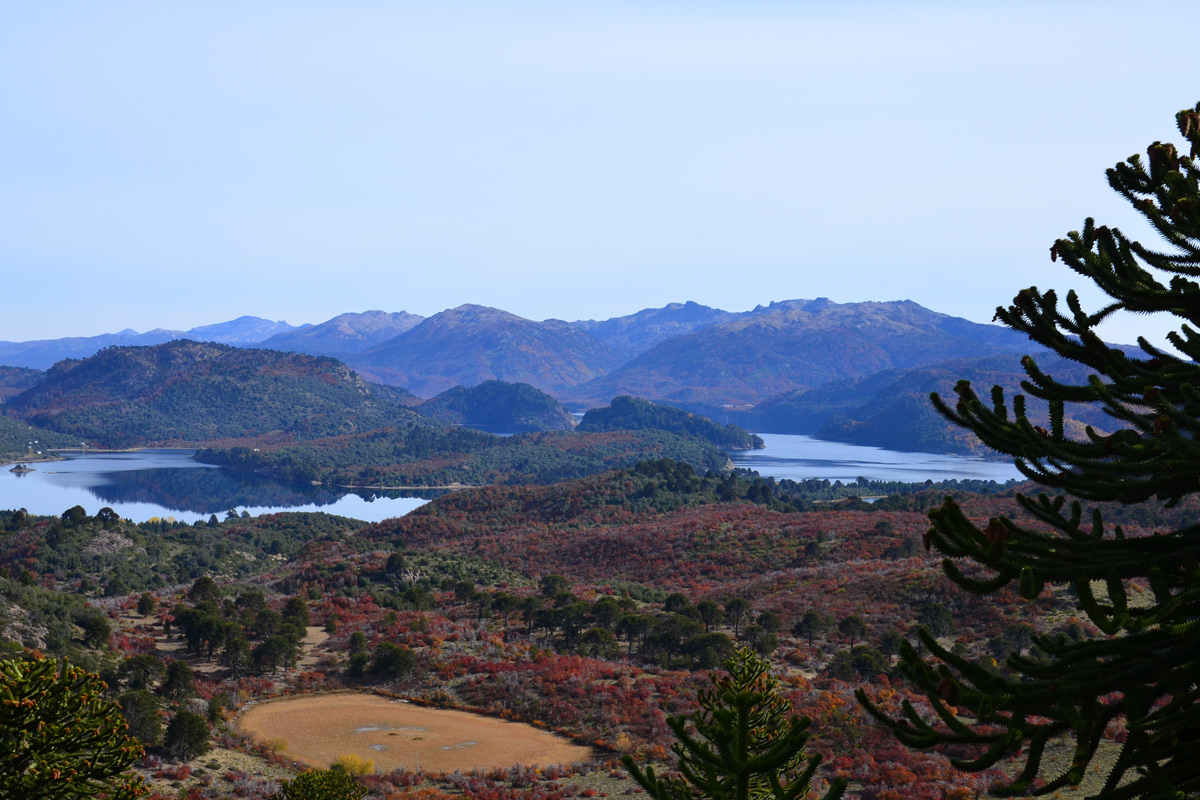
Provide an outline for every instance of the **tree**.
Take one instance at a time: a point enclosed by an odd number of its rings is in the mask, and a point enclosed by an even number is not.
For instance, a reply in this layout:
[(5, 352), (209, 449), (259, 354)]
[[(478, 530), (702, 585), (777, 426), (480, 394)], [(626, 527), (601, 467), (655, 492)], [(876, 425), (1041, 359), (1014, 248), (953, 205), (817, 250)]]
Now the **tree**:
[(162, 736), (162, 726), (159, 714), (159, 703), (156, 697), (144, 688), (122, 693), (116, 700), (128, 727), (128, 733), (146, 746), (157, 745)]
[(138, 614), (143, 617), (147, 617), (154, 613), (157, 608), (158, 603), (156, 598), (149, 592), (143, 592), (139, 597), (137, 607)]
[(92, 648), (100, 648), (107, 644), (112, 632), (112, 627), (107, 615), (97, 609), (88, 607), (76, 615), (75, 620), (82, 630), (82, 638), (85, 644)]
[(859, 615), (855, 614), (840, 619), (837, 623), (837, 628), (840, 633), (848, 639), (851, 648), (859, 641), (865, 639), (868, 634), (868, 630), (865, 620)]
[[(659, 777), (651, 766), (641, 769), (629, 755), (620, 759), (628, 772), (655, 800), (801, 800), (812, 796), (810, 784), (821, 759), (819, 755), (808, 758), (803, 748), (808, 738), (809, 718), (792, 715), (791, 703), (780, 694), (778, 681), (770, 672), (770, 664), (743, 647), (723, 663), (727, 672), (711, 675), (712, 689), (698, 693), (700, 709), (691, 720), (681, 715), (666, 719), (677, 741), (671, 746), (679, 760), (680, 778)], [(821, 800), (836, 800), (846, 788), (843, 779), (835, 780)]]
[(379, 642), (374, 649), (371, 660), (371, 672), (386, 679), (393, 679), (403, 677), (413, 670), (416, 664), (416, 657), (412, 650), (407, 647), (388, 642)]
[(542, 597), (551, 598), (560, 593), (569, 590), (569, 582), (563, 575), (551, 574), (542, 577), (539, 582), (539, 591)]
[(86, 522), (88, 518), (86, 511), (82, 506), (77, 505), (63, 512), (61, 519), (64, 526), (70, 528), (75, 527)]
[(217, 582), (210, 577), (205, 575), (197, 578), (187, 592), (187, 596), (194, 604), (198, 604), (207, 600), (215, 603), (219, 603), (221, 599), (221, 592)]
[(186, 710), (179, 710), (169, 722), (162, 743), (177, 760), (190, 760), (209, 751), (209, 727), (205, 719), (199, 715)]
[(744, 599), (739, 597), (734, 597), (725, 603), (724, 613), (725, 619), (733, 626), (735, 638), (739, 636), (741, 623), (752, 611), (750, 603)]
[(725, 612), (715, 601), (706, 598), (699, 601), (696, 606), (699, 612), (701, 621), (704, 624), (706, 633), (710, 632), (712, 627), (721, 624), (724, 620)]
[(98, 676), (63, 662), (46, 659), (26, 662), (14, 660), (0, 661), (0, 773), (0, 797), (51, 800), (92, 796), (103, 790), (111, 800), (126, 800), (146, 793), (140, 779), (121, 774), (143, 755), (142, 745), (126, 733), (120, 709), (114, 702), (102, 699), (105, 686)]
[(385, 564), (385, 573), (391, 576), (400, 576), (407, 568), (406, 560), (403, 554), (398, 552), (393, 552), (388, 557)]
[(229, 669), (231, 678), (238, 679), (245, 676), (248, 672), (253, 662), (251, 649), (248, 639), (239, 631), (225, 639), (220, 658), (220, 663)]
[(124, 679), (126, 686), (130, 689), (148, 689), (163, 676), (165, 668), (162, 661), (156, 655), (143, 653), (130, 656), (121, 664), (120, 672)]
[(579, 650), (580, 654), (594, 658), (616, 659), (619, 655), (620, 649), (617, 640), (613, 633), (606, 628), (596, 627), (587, 631), (580, 637)]
[(609, 594), (598, 599), (593, 605), (590, 614), (599, 626), (611, 631), (624, 612), (618, 599)]
[(280, 790), (271, 796), (268, 800), (359, 800), (366, 795), (368, 789), (343, 770), (332, 769), (327, 771), (307, 770), (290, 781), (283, 781)]
[[(951, 498), (933, 511), (925, 544), (944, 554), (943, 570), (961, 589), (983, 595), (1013, 584), (1024, 598), (1038, 598), (1049, 584), (1068, 584), (1079, 607), (1102, 633), (1098, 637), (1040, 636), (1033, 655), (1010, 654), (1001, 670), (989, 670), (941, 647), (927, 631), (920, 638), (934, 659), (927, 664), (910, 644), (901, 647), (902, 668), (927, 695), (937, 716), (905, 708), (902, 719), (888, 719), (861, 694), (859, 699), (909, 746), (975, 745), (976, 757), (955, 760), (959, 768), (978, 771), (1019, 752), (1023, 768), (998, 794), (1048, 793), (1078, 783), (1095, 762), (1098, 745), (1110, 723), (1121, 728), (1126, 740), (1095, 798), (1192, 797), (1200, 793), (1200, 695), (1196, 690), (1196, 655), (1200, 648), (1200, 546), (1195, 525), (1135, 536), (1106, 521), (1098, 502), (1143, 503), (1155, 498), (1169, 508), (1200, 489), (1200, 336), (1200, 180), (1200, 106), (1179, 112), (1176, 123), (1192, 149), (1189, 157), (1161, 141), (1107, 171), (1108, 182), (1167, 241), (1169, 252), (1155, 251), (1091, 219), (1052, 245), (1049, 255), (1095, 283), (1112, 301), (1090, 314), (1072, 290), (1061, 310), (1056, 291), (1020, 290), (1011, 306), (997, 309), (997, 318), (1056, 355), (1086, 366), (1093, 374), (1084, 385), (1056, 381), (1029, 355), (1021, 361), (1028, 378), (1022, 386), (1038, 407), (1030, 410), (1025, 396), (1008, 397), (996, 386), (985, 404), (966, 381), (958, 382), (954, 405), (933, 396), (941, 414), (974, 432), (988, 447), (1011, 456), (1024, 475), (1058, 494), (1018, 495), (1017, 503), (1033, 522), (996, 516), (977, 526)], [(1119, 312), (1171, 314), (1184, 324), (1167, 336), (1175, 353), (1138, 338), (1139, 352), (1128, 353), (1105, 344), (1095, 328), (1104, 320)], [(1093, 429), (1068, 436), (1065, 410), (1079, 403), (1102, 408), (1112, 419), (1111, 434)], [(1060, 774), (1042, 762), (1047, 742), (1061, 735), (1073, 741), (1073, 754)], [(1034, 409), (1048, 416), (1048, 430), (1031, 419)], [(1145, 591), (1145, 600), (1133, 605), (1130, 594)]]
[(166, 677), (159, 691), (166, 697), (177, 700), (192, 696), (195, 691), (195, 682), (193, 670), (186, 662), (176, 660), (170, 662), (166, 669)]
[(805, 637), (811, 648), (815, 637), (823, 635), (832, 625), (832, 620), (829, 616), (810, 609), (796, 622), (791, 631), (793, 635)]
[(288, 600), (283, 610), (282, 615), (283, 619), (293, 619), (297, 620), (302, 628), (307, 628), (310, 622), (310, 618), (308, 606), (303, 597), (295, 596)]

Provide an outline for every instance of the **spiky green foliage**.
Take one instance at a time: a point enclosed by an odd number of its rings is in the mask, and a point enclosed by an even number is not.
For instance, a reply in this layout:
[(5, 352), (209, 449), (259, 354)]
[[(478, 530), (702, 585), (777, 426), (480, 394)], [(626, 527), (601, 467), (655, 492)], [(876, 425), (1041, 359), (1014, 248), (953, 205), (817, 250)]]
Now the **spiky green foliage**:
[[(1056, 353), (1088, 366), (1094, 373), (1085, 384), (1059, 383), (1026, 357), (1024, 391), (1049, 405), (1050, 431), (1030, 424), (1024, 396), (1012, 397), (1011, 410), (1001, 390), (993, 389), (990, 404), (980, 400), (966, 381), (958, 384), (956, 405), (932, 398), (943, 415), (975, 432), (990, 447), (1013, 456), (1026, 476), (1081, 499), (1017, 496), (1033, 524), (995, 517), (979, 527), (951, 500), (932, 513), (928, 543), (943, 554), (945, 574), (969, 592), (987, 593), (1015, 583), (1023, 597), (1037, 597), (1048, 584), (1070, 584), (1083, 611), (1103, 634), (1083, 641), (1035, 638), (1040, 655), (1011, 655), (1000, 675), (948, 652), (926, 634), (921, 638), (936, 660), (928, 664), (910, 647), (902, 652), (903, 668), (929, 695), (937, 720), (905, 707), (905, 718), (888, 721), (902, 741), (917, 748), (955, 742), (976, 745), (978, 757), (954, 762), (961, 768), (978, 771), (1020, 752), (1024, 763), (1016, 778), (995, 792), (1001, 795), (1043, 794), (1080, 782), (1087, 769), (1098, 767), (1097, 748), (1110, 723), (1124, 731), (1125, 740), (1102, 788), (1093, 796), (1104, 799), (1197, 797), (1200, 790), (1200, 525), (1135, 537), (1105, 522), (1098, 508), (1086, 509), (1084, 501), (1144, 502), (1154, 497), (1170, 506), (1200, 488), (1200, 340), (1195, 327), (1200, 316), (1200, 202), (1200, 105), (1177, 114), (1178, 127), (1191, 146), (1190, 157), (1159, 141), (1150, 146), (1146, 163), (1137, 154), (1107, 172), (1109, 182), (1174, 249), (1159, 253), (1091, 220), (1052, 246), (1051, 257), (1090, 279), (1112, 299), (1096, 313), (1086, 313), (1074, 291), (1061, 311), (1055, 292), (1025, 289), (996, 317)], [(1181, 356), (1139, 339), (1140, 352), (1128, 354), (1104, 344), (1095, 327), (1117, 311), (1171, 314), (1183, 323), (1168, 339)], [(1113, 420), (1114, 433), (1069, 439), (1062, 428), (1064, 408), (1074, 403), (1097, 403)], [(1045, 747), (1061, 735), (1074, 749), (1068, 766), (1057, 774), (1044, 766)], [(1148, 588), (1149, 603), (1129, 599)]]
[(95, 675), (64, 661), (46, 659), (30, 661), (0, 660), (0, 797), (30, 800), (63, 800), (95, 796), (102, 792), (108, 800), (128, 800), (146, 793), (140, 779), (121, 774), (143, 755), (143, 746), (125, 733), (126, 725), (117, 704), (102, 697), (107, 686)]
[[(713, 689), (699, 692), (700, 711), (691, 719), (684, 716), (670, 717), (666, 721), (678, 740), (671, 746), (678, 757), (681, 777), (660, 777), (650, 765), (642, 770), (630, 756), (623, 757), (622, 762), (633, 778), (656, 800), (801, 800), (812, 796), (810, 784), (820, 762), (820, 756), (807, 757), (804, 748), (808, 735), (809, 718), (793, 715), (790, 701), (780, 695), (777, 679), (770, 673), (770, 663), (742, 647), (723, 663), (727, 672), (712, 674)], [(840, 778), (832, 783), (822, 800), (838, 800), (846, 785)]]

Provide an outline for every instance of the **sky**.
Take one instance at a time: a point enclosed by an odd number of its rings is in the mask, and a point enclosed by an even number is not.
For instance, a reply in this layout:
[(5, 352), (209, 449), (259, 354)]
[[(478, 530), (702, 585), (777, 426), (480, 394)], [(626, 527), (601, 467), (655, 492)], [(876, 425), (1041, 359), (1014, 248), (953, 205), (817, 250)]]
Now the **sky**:
[[(1092, 308), (1102, 296), (1049, 257), (1049, 245), (1090, 217), (1137, 234), (1140, 221), (1107, 186), (1103, 170), (1156, 140), (1179, 141), (1173, 113), (1200, 100), (1190, 46), (1171, 34), (1200, 24), (1200, 3), (1163, 2), (1148, 13), (1130, 3), (770, 2), (763, 1), (493, 2), (65, 2), (5, 3), (0, 39), (0, 264), (4, 288), (0, 340), (16, 341), (158, 328), (185, 329), (250, 314), (300, 325), (371, 308), (429, 315), (467, 302), (494, 306), (531, 319), (601, 319), (686, 300), (735, 311), (783, 299), (826, 297), (838, 302), (910, 299), (936, 311), (985, 322), (1022, 287), (1077, 289)], [(1118, 319), (1104, 331), (1109, 340), (1160, 339), (1170, 320)]]

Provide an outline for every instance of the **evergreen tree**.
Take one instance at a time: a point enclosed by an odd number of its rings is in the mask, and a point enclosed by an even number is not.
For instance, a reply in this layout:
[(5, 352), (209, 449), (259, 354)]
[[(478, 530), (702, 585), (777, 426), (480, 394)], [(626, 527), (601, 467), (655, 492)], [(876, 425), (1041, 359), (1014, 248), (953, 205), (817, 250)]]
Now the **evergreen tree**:
[[(1074, 496), (1017, 496), (1032, 524), (1000, 516), (977, 526), (950, 498), (934, 512), (926, 543), (945, 555), (944, 572), (964, 590), (984, 595), (1015, 583), (1022, 597), (1037, 598), (1048, 584), (1065, 584), (1101, 635), (1093, 638), (1036, 636), (1034, 655), (1010, 654), (1000, 675), (945, 650), (925, 631), (920, 638), (935, 660), (927, 664), (911, 645), (902, 647), (902, 668), (927, 694), (936, 718), (906, 706), (902, 720), (887, 720), (903, 743), (920, 748), (946, 743), (975, 745), (975, 757), (955, 760), (959, 768), (978, 771), (1019, 753), (1024, 765), (1010, 784), (996, 788), (997, 795), (1044, 794), (1080, 782), (1087, 769), (1098, 767), (1097, 748), (1110, 723), (1121, 727), (1126, 738), (1097, 798), (1179, 798), (1200, 796), (1200, 525), (1135, 537), (1106, 521), (1095, 502), (1144, 503), (1154, 498), (1170, 507), (1200, 488), (1200, 283), (1200, 163), (1200, 107), (1177, 114), (1178, 128), (1191, 145), (1189, 157), (1159, 141), (1150, 146), (1145, 163), (1137, 154), (1107, 172), (1109, 182), (1167, 242), (1169, 252), (1156, 251), (1090, 219), (1053, 245), (1049, 255), (1092, 281), (1112, 299), (1101, 310), (1086, 313), (1074, 291), (1067, 294), (1064, 310), (1055, 291), (1023, 290), (996, 317), (1058, 355), (1089, 366), (1094, 374), (1085, 386), (1059, 383), (1026, 356), (1024, 390), (1049, 408), (1049, 431), (1031, 423), (1023, 395), (1006, 399), (998, 386), (984, 403), (965, 380), (958, 383), (956, 404), (932, 398), (941, 414), (974, 432), (987, 446), (1013, 457), (1020, 471), (1039, 484)], [(1172, 314), (1182, 324), (1168, 336), (1175, 353), (1138, 339), (1139, 353), (1126, 353), (1104, 344), (1095, 327), (1119, 311)], [(1067, 437), (1063, 412), (1070, 403), (1098, 404), (1113, 418), (1113, 432)], [(1042, 762), (1048, 742), (1062, 735), (1074, 745), (1068, 765), (1057, 775)], [(1153, 602), (1130, 603), (1130, 594), (1145, 589)], [(963, 558), (977, 566), (962, 570)]]
[[(639, 768), (630, 756), (622, 757), (622, 763), (638, 784), (656, 800), (801, 800), (812, 796), (810, 783), (821, 760), (819, 756), (807, 757), (803, 748), (808, 738), (809, 718), (793, 715), (790, 701), (780, 695), (777, 679), (770, 674), (770, 663), (756, 656), (744, 647), (724, 662), (727, 673), (713, 673), (713, 689), (699, 692), (700, 710), (693, 719), (681, 716), (666, 719), (678, 742), (671, 746), (679, 759), (680, 778), (659, 777), (652, 767)], [(835, 780), (821, 800), (837, 800), (845, 790), (844, 780)]]
[(191, 760), (205, 753), (210, 749), (209, 741), (209, 729), (207, 721), (199, 715), (186, 710), (179, 710), (168, 724), (163, 739), (163, 744), (174, 757), (180, 760)]
[(117, 704), (104, 698), (105, 685), (98, 676), (66, 663), (47, 659), (24, 662), (15, 660), (0, 661), (0, 797), (33, 800), (62, 800), (91, 797), (102, 791), (109, 800), (129, 800), (147, 793), (140, 778), (124, 773), (143, 755), (143, 747), (125, 732), (126, 726)]

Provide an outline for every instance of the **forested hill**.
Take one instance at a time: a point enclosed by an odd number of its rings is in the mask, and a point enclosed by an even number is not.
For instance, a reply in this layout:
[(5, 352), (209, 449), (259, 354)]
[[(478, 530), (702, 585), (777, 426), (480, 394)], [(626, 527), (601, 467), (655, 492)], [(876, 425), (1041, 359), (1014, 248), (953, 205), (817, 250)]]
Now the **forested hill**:
[(27, 368), (0, 366), (0, 402), (33, 386), (43, 378), (44, 373), (39, 370)]
[(80, 444), (80, 439), (69, 435), (31, 426), (23, 421), (0, 415), (0, 464), (20, 460), (27, 456), (37, 456), (39, 450), (43, 453), (53, 449), (75, 447)]
[(474, 427), (497, 433), (514, 433), (555, 430), (570, 430), (575, 427), (575, 419), (552, 397), (528, 384), (490, 380), (472, 387), (457, 386), (415, 407), (419, 414), (444, 423)]
[(66, 360), (55, 365), (41, 382), (5, 403), (9, 413), (30, 422), (100, 446), (179, 445), (223, 441), (257, 442), (299, 440), (354, 433), (401, 424), (427, 426), (431, 424), (393, 402), (376, 397), (364, 380), (343, 364), (330, 358), (178, 340), (149, 347), (112, 347), (84, 360)]
[(723, 425), (703, 416), (679, 409), (627, 396), (621, 396), (613, 399), (609, 406), (588, 410), (577, 430), (595, 432), (602, 431), (655, 429), (668, 431), (679, 435), (702, 440), (725, 450), (737, 450), (758, 449), (764, 446), (762, 439), (735, 425)]
[(370, 488), (391, 488), (547, 484), (583, 477), (648, 460), (667, 458), (688, 463), (703, 472), (729, 469), (728, 455), (710, 445), (659, 430), (619, 431), (601, 433), (541, 432), (502, 437), (464, 428), (441, 429), (412, 426), (403, 429), (383, 430), (288, 445), (204, 450), (197, 454), (198, 460), (238, 470), (246, 470), (284, 480)]

